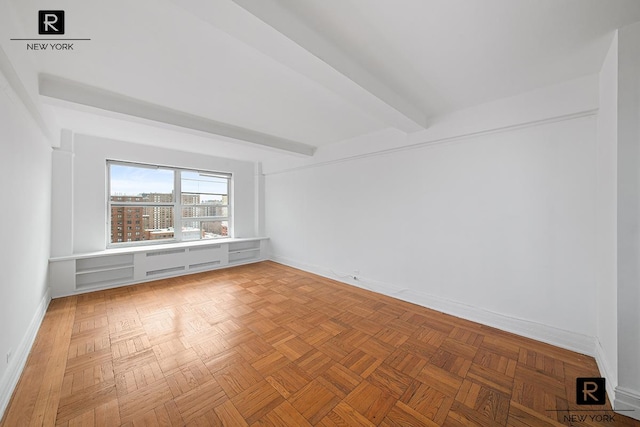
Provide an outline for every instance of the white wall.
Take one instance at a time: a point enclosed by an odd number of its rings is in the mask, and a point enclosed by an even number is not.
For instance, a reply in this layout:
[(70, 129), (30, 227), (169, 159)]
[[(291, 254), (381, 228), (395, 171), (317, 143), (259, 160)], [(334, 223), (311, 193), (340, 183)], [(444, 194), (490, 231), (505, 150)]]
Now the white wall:
[[(596, 329), (595, 308), (595, 186), (596, 118), (593, 113), (567, 117), (464, 138), (439, 145), (425, 146), (271, 173), (266, 176), (266, 223), (273, 259), (397, 297), (591, 354)], [(358, 271), (358, 282), (345, 277)]]
[[(159, 148), (85, 135), (75, 135), (73, 139), (73, 172), (72, 176), (73, 198), (68, 202), (73, 203), (73, 208), (62, 206), (57, 209), (69, 209), (72, 213), (73, 237), (73, 253), (79, 253), (104, 250), (106, 245), (107, 227), (106, 205), (107, 201), (106, 160), (111, 159), (226, 172), (233, 173), (234, 237), (255, 237), (256, 218), (254, 163), (213, 157), (178, 151)], [(70, 216), (58, 215), (54, 211), (54, 218), (58, 218), (62, 221)], [(60, 165), (68, 165), (68, 162), (60, 162)], [(60, 171), (54, 169), (57, 175)]]
[[(47, 280), (50, 235), (51, 153), (50, 144), (14, 91), (8, 84), (0, 69), (0, 192), (3, 198), (0, 221), (3, 226), (0, 250), (0, 324), (2, 328), (0, 332), (0, 419), (22, 369), (35, 334), (49, 302)], [(8, 364), (6, 356), (9, 352), (13, 352)]]
[(343, 160), (358, 158), (368, 155), (430, 144), (436, 144), (463, 137), (524, 126), (597, 112), (599, 98), (598, 87), (599, 75), (594, 74), (542, 88), (513, 97), (505, 98), (454, 112), (446, 116), (432, 118), (429, 127), (423, 131), (407, 134), (395, 129), (388, 129), (337, 143), (319, 147), (313, 157), (297, 156), (283, 156), (279, 159), (263, 159), (263, 172), (268, 174)]
[(596, 333), (599, 345), (596, 356), (601, 373), (608, 379), (607, 386), (610, 397), (614, 396), (613, 391), (617, 384), (617, 347), (618, 343), (617, 316), (617, 257), (616, 253), (617, 237), (617, 209), (616, 205), (617, 183), (617, 129), (618, 121), (617, 112), (618, 90), (618, 37), (616, 32), (613, 36), (612, 43), (601, 69), (599, 85), (599, 104), (596, 158), (596, 202), (595, 206), (596, 218), (596, 284), (597, 318)]
[(618, 173), (617, 234), (618, 274), (617, 310), (618, 314), (618, 386), (616, 390), (616, 407), (622, 409), (632, 409), (636, 411), (629, 415), (640, 420), (640, 220), (640, 42), (640, 22), (631, 26), (622, 28), (618, 32), (618, 158), (617, 167)]
[(593, 233), (595, 122), (593, 116), (482, 137), (431, 148), (424, 148), (267, 176), (266, 183), (266, 222), (274, 256), (344, 274), (358, 269), (363, 279), (406, 290), (404, 295), (433, 295), (493, 312), (587, 335), (594, 335)]

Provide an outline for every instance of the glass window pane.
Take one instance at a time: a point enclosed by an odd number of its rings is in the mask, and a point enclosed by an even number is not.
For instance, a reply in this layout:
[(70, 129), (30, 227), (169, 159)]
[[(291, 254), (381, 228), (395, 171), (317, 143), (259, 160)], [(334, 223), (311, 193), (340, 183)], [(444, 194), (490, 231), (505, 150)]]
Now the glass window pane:
[(199, 194), (195, 194), (187, 193), (183, 192), (181, 200), (184, 205), (203, 204), (228, 205), (228, 195), (223, 195)]
[(217, 239), (221, 237), (229, 237), (229, 221), (202, 221), (202, 239)]
[(228, 221), (184, 221), (182, 228), (182, 239), (186, 241), (204, 239), (210, 239), (228, 237)]
[(198, 221), (184, 221), (182, 227), (182, 241), (188, 241), (197, 240), (201, 239), (201, 235), (200, 222)]
[(229, 210), (227, 206), (217, 206), (219, 207), (215, 207), (215, 216), (228, 217), (229, 215)]
[(111, 243), (172, 239), (174, 238), (174, 228), (173, 207), (145, 206), (112, 206), (111, 209), (110, 239)]
[(228, 221), (202, 221), (201, 225), (202, 231), (202, 238), (205, 239), (228, 237)]
[(188, 171), (181, 171), (181, 179), (182, 191), (183, 193), (204, 194), (209, 194), (224, 195), (228, 194), (228, 178)]
[(139, 167), (127, 165), (110, 164), (110, 195), (112, 201), (158, 202), (172, 202), (174, 189), (174, 172), (168, 169)]
[(220, 216), (224, 217), (228, 217), (228, 207), (224, 206), (193, 206), (191, 207), (184, 207), (182, 210), (182, 214), (183, 218), (213, 217)]
[(170, 228), (173, 233), (174, 221), (173, 208), (171, 207), (154, 206), (144, 207), (145, 216), (144, 220), (145, 230), (157, 230), (168, 229)]

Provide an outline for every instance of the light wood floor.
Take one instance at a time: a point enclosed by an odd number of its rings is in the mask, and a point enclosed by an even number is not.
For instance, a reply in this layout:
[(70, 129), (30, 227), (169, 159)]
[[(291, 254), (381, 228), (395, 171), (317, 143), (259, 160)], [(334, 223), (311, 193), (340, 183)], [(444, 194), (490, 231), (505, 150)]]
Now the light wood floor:
[[(214, 426), (431, 426), (541, 426), (570, 425), (567, 416), (614, 416), (610, 408), (575, 406), (575, 378), (599, 376), (595, 362), (591, 358), (269, 262), (75, 296), (52, 301), (2, 425), (7, 427), (36, 425), (157, 426), (163, 425)], [(615, 413), (615, 422), (575, 422), (571, 425), (639, 425), (630, 419)], [(595, 408), (598, 412), (576, 412)]]

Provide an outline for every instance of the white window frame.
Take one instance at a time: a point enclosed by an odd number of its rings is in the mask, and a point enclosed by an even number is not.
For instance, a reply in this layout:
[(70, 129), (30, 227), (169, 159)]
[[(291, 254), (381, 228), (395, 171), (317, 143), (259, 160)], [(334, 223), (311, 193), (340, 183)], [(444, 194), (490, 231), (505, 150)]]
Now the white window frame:
[[(184, 242), (193, 242), (233, 238), (233, 201), (232, 197), (233, 179), (233, 173), (213, 171), (149, 164), (108, 159), (106, 162), (107, 178), (106, 188), (107, 200), (106, 248), (116, 248), (132, 246), (143, 246), (172, 243), (183, 242), (182, 229), (182, 222), (187, 221), (191, 222), (216, 221), (227, 222), (227, 236), (210, 239), (197, 239), (184, 240)], [(174, 196), (172, 202), (111, 202), (111, 165), (156, 169), (164, 169), (173, 171), (174, 181)], [(123, 206), (148, 207), (168, 207), (172, 208), (174, 221), (173, 226), (174, 237), (170, 239), (134, 241), (127, 242), (125, 236), (127, 232), (123, 223), (123, 231), (122, 242), (118, 242), (118, 236), (114, 236), (116, 241), (111, 242), (111, 219), (112, 207), (120, 207)], [(193, 172), (207, 176), (214, 176), (220, 178), (227, 179), (227, 205), (201, 205), (208, 206), (227, 207), (227, 216), (217, 216), (190, 218), (182, 218), (183, 207), (192, 207), (193, 205), (182, 204), (182, 172)]]

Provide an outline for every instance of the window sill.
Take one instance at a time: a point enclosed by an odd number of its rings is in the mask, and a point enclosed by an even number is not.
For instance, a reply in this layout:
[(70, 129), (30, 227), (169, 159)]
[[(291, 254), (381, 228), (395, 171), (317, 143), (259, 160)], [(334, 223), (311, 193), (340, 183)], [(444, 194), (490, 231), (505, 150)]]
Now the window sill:
[(108, 255), (129, 254), (144, 252), (158, 251), (172, 249), (176, 249), (196, 247), (211, 246), (230, 243), (235, 243), (268, 240), (268, 237), (253, 237), (249, 238), (227, 238), (181, 242), (168, 243), (144, 245), (129, 246), (117, 248), (111, 248), (100, 251), (81, 253), (57, 257), (51, 257), (48, 261), (53, 262), (64, 261), (95, 257)]

